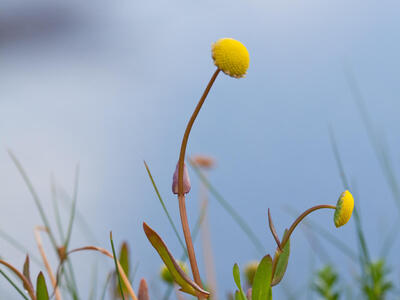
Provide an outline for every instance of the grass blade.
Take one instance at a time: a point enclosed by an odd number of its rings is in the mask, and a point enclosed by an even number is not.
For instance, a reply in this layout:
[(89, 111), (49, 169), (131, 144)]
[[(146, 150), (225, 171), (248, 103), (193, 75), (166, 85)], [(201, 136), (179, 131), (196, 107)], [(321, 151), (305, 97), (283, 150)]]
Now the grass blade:
[(123, 300), (125, 300), (124, 291), (123, 293), (122, 283), (118, 266), (117, 259), (117, 258), (113, 241), (112, 232), (110, 232), (110, 241), (112, 248), (113, 257), (115, 265), (117, 275), (118, 279), (121, 296)]
[(205, 186), (221, 205), (239, 226), (246, 234), (260, 254), (265, 254), (265, 249), (261, 242), (246, 222), (240, 215), (222, 196), (210, 182), (198, 167), (189, 159), (190, 165), (196, 174)]
[(57, 226), (61, 240), (64, 241), (65, 239), (64, 235), (64, 231), (61, 218), (58, 204), (58, 200), (57, 189), (55, 181), (53, 176), (51, 176), (51, 190), (53, 206)]
[(144, 160), (144, 164), (150, 179), (152, 183), (154, 189), (165, 213), (179, 241), (179, 242), (186, 253), (186, 247), (178, 232), (177, 228), (170, 215), (162, 198), (156, 185), (152, 175), (148, 166), (146, 162)]
[(0, 269), (0, 274), (13, 286), (22, 297), (26, 300), (30, 300), (26, 295), (12, 280), (4, 271)]
[(78, 192), (79, 178), (79, 165), (76, 166), (75, 177), (74, 190), (72, 202), (71, 212), (70, 219), (67, 232), (66, 238), (64, 244), (65, 249), (67, 252), (70, 239), (72, 234), (72, 230), (74, 222), (76, 210), (77, 196)]
[(53, 246), (57, 251), (57, 243), (51, 230), (50, 224), (47, 218), (41, 203), (40, 199), (31, 182), (27, 174), (19, 161), (16, 157), (11, 150), (8, 150), (9, 155), (20, 173), (32, 196), (36, 205), (42, 220), (45, 226), (48, 230), (50, 239)]
[[(362, 255), (360, 263), (361, 265), (361, 270), (365, 271), (364, 270), (365, 263), (367, 263), (370, 261), (370, 257), (369, 252), (365, 238), (362, 228), (360, 216), (358, 212), (358, 208), (356, 205), (353, 212), (355, 221), (357, 235), (358, 237), (359, 245), (362, 251)], [(348, 190), (350, 187), (344, 168), (340, 154), (335, 136), (332, 127), (329, 131), (330, 135), (330, 139), (332, 148), (334, 155), (335, 160), (337, 165), (344, 189)], [(355, 199), (359, 199), (356, 195)]]

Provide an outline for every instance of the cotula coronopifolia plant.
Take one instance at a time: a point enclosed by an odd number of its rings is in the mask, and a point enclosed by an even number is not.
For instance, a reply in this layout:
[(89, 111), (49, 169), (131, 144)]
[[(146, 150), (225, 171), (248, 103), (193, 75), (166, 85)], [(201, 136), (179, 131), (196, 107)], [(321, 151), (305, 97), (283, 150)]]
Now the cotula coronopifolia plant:
[[(144, 222), (143, 224), (144, 230), (147, 237), (160, 256), (174, 281), (179, 286), (181, 291), (192, 295), (199, 299), (205, 299), (212, 296), (203, 286), (200, 276), (188, 221), (185, 202), (191, 187), (188, 171), (185, 162), (185, 153), (191, 129), (198, 114), (212, 86), (220, 71), (234, 78), (241, 78), (245, 76), (249, 65), (249, 55), (245, 46), (238, 41), (230, 38), (222, 38), (212, 45), (212, 57), (217, 68), (211, 78), (192, 115), (188, 123), (183, 137), (177, 166), (173, 176), (172, 191), (177, 195), (178, 199), (181, 222), (186, 244), (189, 261), (193, 276), (193, 280), (187, 275), (173, 256), (160, 236)], [(336, 206), (330, 205), (318, 205), (307, 210), (297, 218), (290, 228), (286, 230), (281, 242), (277, 234), (268, 211), (270, 229), (275, 239), (277, 246), (273, 259), (268, 254), (263, 258), (256, 269), (251, 289), (245, 294), (241, 285), (239, 268), (236, 263), (233, 270), (234, 279), (238, 287), (234, 298), (241, 300), (247, 300), (247, 296), (254, 300), (265, 300), (272, 299), (271, 287), (279, 283), (283, 277), (288, 263), (290, 248), (290, 237), (296, 227), (307, 215), (316, 210), (326, 208), (335, 209), (334, 222), (337, 227), (344, 225), (350, 219), (354, 205), (353, 197), (349, 191), (345, 191), (340, 197)]]
[(263, 257), (260, 263), (251, 265), (246, 268), (246, 274), (250, 287), (246, 294), (243, 289), (241, 284), (239, 267), (236, 263), (233, 268), (233, 276), (238, 289), (235, 293), (235, 300), (272, 300), (272, 287), (280, 283), (283, 278), (287, 268), (290, 254), (290, 238), (295, 229), (306, 216), (315, 211), (321, 209), (335, 209), (333, 220), (336, 227), (344, 226), (351, 217), (354, 206), (354, 200), (352, 194), (347, 190), (340, 195), (336, 205), (317, 205), (303, 212), (292, 224), (289, 228), (285, 230), (282, 240), (280, 240), (276, 232), (269, 209), (268, 212), (269, 227), (277, 245), (273, 258), (269, 254)]

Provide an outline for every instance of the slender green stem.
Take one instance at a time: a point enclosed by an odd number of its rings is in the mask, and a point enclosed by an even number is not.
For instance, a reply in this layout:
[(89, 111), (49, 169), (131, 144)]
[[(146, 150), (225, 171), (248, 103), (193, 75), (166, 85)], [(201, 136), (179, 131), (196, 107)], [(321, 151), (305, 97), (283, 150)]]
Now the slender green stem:
[(79, 165), (77, 165), (75, 174), (75, 178), (74, 189), (72, 206), (71, 211), (70, 219), (67, 232), (66, 238), (64, 244), (65, 249), (67, 252), (70, 239), (72, 234), (72, 230), (75, 217), (76, 209), (77, 198), (79, 181)]
[(118, 259), (116, 255), (115, 249), (112, 236), (112, 232), (110, 232), (110, 240), (112, 248), (113, 258), (114, 259), (117, 276), (118, 277), (119, 287), (122, 299), (125, 300), (124, 292), (123, 291), (122, 284), (120, 276), (120, 272), (119, 271), (117, 259)]
[(55, 250), (56, 248), (57, 251), (57, 243), (53, 234), (51, 230), (50, 224), (47, 218), (41, 203), (40, 199), (31, 182), (27, 174), (19, 161), (10, 149), (8, 152), (11, 158), (24, 180), (31, 194), (38, 209), (40, 215), (45, 226), (48, 230), (48, 235), (49, 233), (50, 240)]
[(199, 272), (192, 240), (189, 226), (187, 216), (185, 201), (185, 197), (183, 187), (183, 178), (184, 164), (186, 149), (191, 129), (198, 114), (212, 86), (220, 71), (218, 68), (214, 73), (206, 88), (195, 109), (189, 121), (184, 134), (182, 141), (180, 153), (179, 157), (178, 174), (178, 196), (179, 206), (181, 221), (191, 267), (195, 283), (196, 282), (202, 288), (202, 284)]
[(63, 227), (62, 224), (60, 212), (58, 202), (57, 187), (53, 176), (51, 176), (51, 191), (53, 203), (53, 207), (55, 215), (56, 221), (57, 226), (61, 240), (63, 241), (65, 240)]
[[(362, 230), (360, 214), (358, 213), (358, 209), (356, 205), (353, 212), (359, 244), (362, 251), (362, 256), (360, 256), (360, 262), (361, 268), (364, 274), (364, 266), (370, 262), (370, 257), (369, 252), (363, 230)], [(330, 139), (334, 156), (338, 169), (340, 177), (342, 181), (343, 187), (348, 190), (350, 189), (349, 179), (348, 181), (346, 174), (342, 161), (333, 129), (330, 126), (329, 131), (330, 135)], [(358, 199), (358, 197), (355, 198)]]
[(25, 294), (12, 280), (5, 272), (0, 269), (0, 274), (4, 276), (4, 277), (17, 291), (25, 300), (29, 300), (29, 299)]
[(247, 223), (234, 208), (230, 204), (218, 191), (210, 182), (197, 166), (189, 159), (190, 165), (193, 169), (202, 182), (208, 189), (215, 198), (228, 213), (239, 226), (247, 236), (253, 244), (260, 254), (264, 255), (266, 250), (260, 240)]
[(41, 260), (33, 254), (29, 253), (28, 249), (24, 247), (21, 243), (5, 232), (0, 229), (0, 237), (10, 244), (12, 246), (17, 250), (23, 254), (28, 254), (32, 260), (33, 261), (41, 267), (43, 267), (43, 264)]
[(144, 164), (147, 171), (149, 177), (152, 183), (154, 189), (165, 213), (166, 214), (170, 224), (172, 227), (178, 239), (178, 240), (182, 247), (185, 252), (187, 251), (185, 245), (178, 232), (177, 228), (170, 215), (162, 198), (157, 187), (149, 168), (146, 162), (144, 160)]
[(21, 279), (27, 289), (28, 292), (32, 300), (36, 300), (34, 289), (30, 281), (17, 269), (15, 267), (3, 260), (0, 260), (0, 264), (1, 264), (5, 266)]
[(107, 293), (107, 288), (110, 282), (112, 277), (112, 273), (109, 273), (106, 279), (106, 281), (103, 288), (102, 295), (100, 299), (103, 300), (105, 299), (106, 291)]

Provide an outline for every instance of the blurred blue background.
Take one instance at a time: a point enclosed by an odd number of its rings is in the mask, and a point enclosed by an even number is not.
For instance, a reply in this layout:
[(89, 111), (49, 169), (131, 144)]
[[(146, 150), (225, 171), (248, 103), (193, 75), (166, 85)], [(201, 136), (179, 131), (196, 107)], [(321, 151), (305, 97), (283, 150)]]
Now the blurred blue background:
[[(131, 246), (133, 263), (140, 262), (134, 286), (141, 277), (146, 277), (152, 286), (154, 299), (160, 299), (166, 287), (156, 281), (161, 261), (145, 237), (141, 225), (144, 220), (163, 237), (175, 255), (180, 257), (181, 249), (156, 197), (143, 165), (143, 160), (147, 161), (174, 220), (179, 221), (177, 200), (171, 193), (171, 180), (186, 123), (215, 68), (210, 55), (211, 43), (222, 37), (232, 37), (244, 43), (249, 51), (251, 60), (247, 78), (238, 80), (220, 74), (193, 129), (187, 154), (208, 154), (216, 159), (217, 167), (209, 173), (212, 183), (249, 223), (271, 254), (274, 250), (274, 242), (267, 226), (267, 209), (271, 208), (275, 225), (280, 233), (293, 221), (289, 208), (300, 211), (318, 203), (334, 204), (343, 190), (329, 138), (329, 125), (333, 127), (348, 176), (357, 186), (357, 200), (373, 259), (378, 259), (384, 238), (399, 214), (372, 147), (347, 83), (344, 68), (351, 68), (365, 97), (365, 102), (379, 133), (385, 136), (393, 163), (392, 168), (398, 171), (400, 142), (398, 138), (400, 78), (399, 1), (262, 1), (258, 0), (242, 1), (80, 1), (57, 2), (45, 0), (31, 1), (3, 0), (0, 5), (0, 190), (0, 228), (13, 236), (37, 254), (32, 228), (41, 222), (29, 192), (5, 149), (11, 149), (22, 162), (53, 220), (50, 181), (52, 173), (58, 187), (72, 193), (76, 163), (80, 165), (78, 209), (95, 233), (97, 241), (89, 240), (76, 224), (71, 246), (76, 247), (95, 242), (109, 249), (108, 234), (112, 229), (116, 243), (127, 240)], [(209, 206), (209, 218), (220, 297), (235, 288), (230, 270), (236, 261), (243, 268), (246, 262), (262, 257), (225, 211), (211, 196)], [(277, 299), (285, 299), (290, 292), (309, 300), (307, 292), (313, 270), (331, 260), (346, 278), (354, 281), (359, 267), (331, 245), (322, 240), (323, 250), (314, 251), (301, 229), (292, 238), (292, 255), (285, 280), (273, 290)], [(112, 263), (89, 254), (75, 255), (82, 299), (86, 299), (93, 266), (97, 261), (99, 284), (103, 282)], [(354, 223), (339, 229), (334, 228), (331, 211), (322, 211), (310, 218), (357, 251)], [(190, 219), (193, 224), (199, 211), (199, 180), (191, 171), (192, 188), (187, 201)], [(25, 256), (1, 239), (0, 256), (17, 265), (22, 265)], [(16, 293), (1, 279), (1, 293), (9, 299), (18, 299)], [(398, 281), (398, 258), (391, 251), (392, 274)], [(66, 224), (70, 208), (61, 205)], [(197, 254), (202, 262), (200, 243), (196, 243)]]

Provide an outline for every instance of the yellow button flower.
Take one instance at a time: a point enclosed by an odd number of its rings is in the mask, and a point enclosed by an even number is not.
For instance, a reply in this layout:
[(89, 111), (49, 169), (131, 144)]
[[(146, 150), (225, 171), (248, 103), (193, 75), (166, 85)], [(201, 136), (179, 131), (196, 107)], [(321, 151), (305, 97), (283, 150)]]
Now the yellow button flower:
[(214, 64), (226, 74), (232, 77), (239, 78), (244, 77), (246, 73), (249, 66), (249, 54), (245, 46), (240, 42), (231, 38), (222, 38), (212, 45), (212, 57), (214, 61)]
[(339, 227), (345, 225), (350, 219), (353, 211), (354, 205), (354, 199), (351, 193), (347, 190), (346, 191), (342, 193), (338, 200), (334, 216), (334, 222), (336, 227)]

